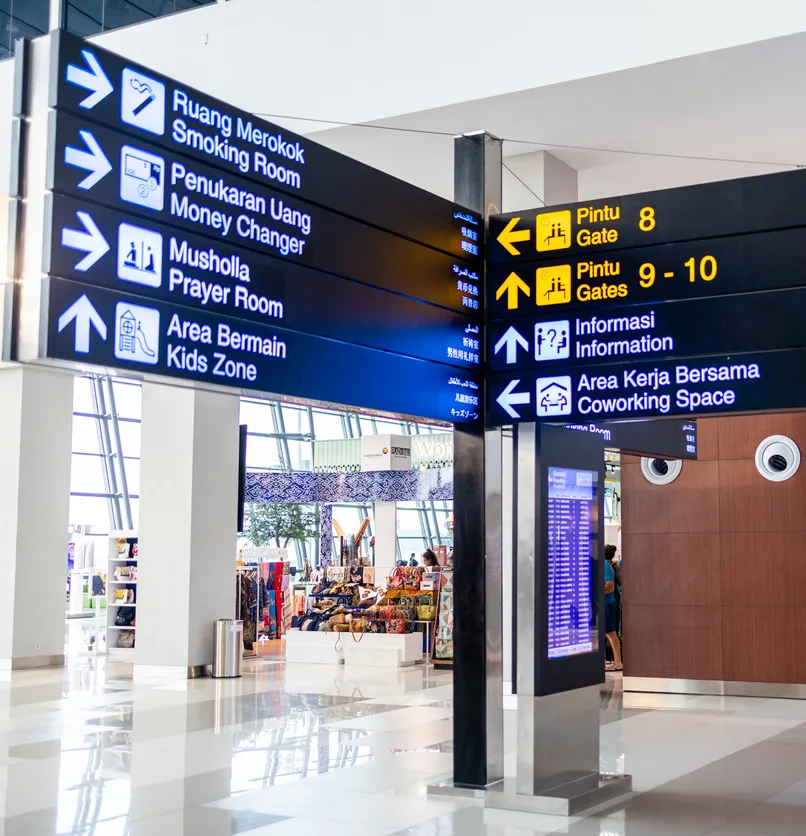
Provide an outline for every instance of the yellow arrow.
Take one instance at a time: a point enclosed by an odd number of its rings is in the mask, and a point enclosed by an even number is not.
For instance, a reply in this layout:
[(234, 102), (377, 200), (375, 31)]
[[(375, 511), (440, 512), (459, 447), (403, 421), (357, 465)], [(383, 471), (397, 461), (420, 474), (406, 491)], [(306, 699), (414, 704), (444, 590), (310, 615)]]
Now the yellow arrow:
[(496, 291), (496, 300), (499, 300), (506, 291), (507, 295), (507, 308), (511, 310), (518, 308), (518, 291), (519, 289), (525, 293), (527, 297), (530, 296), (530, 288), (516, 273), (512, 272)]
[(497, 238), (497, 241), (512, 255), (519, 256), (521, 252), (512, 245), (515, 243), (529, 240), (531, 232), (529, 229), (521, 230), (513, 230), (520, 220), (519, 216), (511, 219), (507, 225)]

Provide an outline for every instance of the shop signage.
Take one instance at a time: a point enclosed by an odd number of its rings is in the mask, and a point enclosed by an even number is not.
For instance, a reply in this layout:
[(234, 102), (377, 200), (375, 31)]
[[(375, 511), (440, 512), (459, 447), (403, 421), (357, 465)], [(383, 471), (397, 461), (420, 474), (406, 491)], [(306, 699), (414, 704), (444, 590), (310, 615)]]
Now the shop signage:
[(539, 260), (557, 261), (562, 256), (594, 256), (607, 251), (806, 226), (806, 205), (802, 198), (806, 183), (806, 171), (799, 169), (776, 174), (730, 180), (580, 203), (554, 206), (494, 216), (490, 219), (489, 256), (492, 263), (512, 265)]
[(366, 472), (373, 471), (409, 471), (412, 467), (412, 452), (411, 448), (412, 440), (411, 436), (391, 435), (366, 435), (361, 437), (361, 470)]
[[(57, 278), (48, 279), (48, 306), (51, 312), (45, 343), (48, 358), (178, 378), (303, 399), (313, 399), (413, 415), (425, 415), (447, 422), (470, 422), (479, 416), (480, 385), (474, 375), (443, 365), (288, 330), (272, 325), (249, 322)], [(335, 369), (360, 369), (362, 373), (330, 373)]]
[(806, 401), (806, 378), (803, 374), (806, 348), (788, 350), (628, 363), (494, 374), (489, 377), (488, 421), (496, 425), (525, 421), (540, 421), (569, 423), (682, 415), (691, 416), (802, 408)]
[(57, 32), (53, 40), (53, 62), (56, 66), (50, 93), (50, 106), (135, 135), (181, 155), (199, 160), (253, 182), (331, 209), (459, 257), (474, 258), (480, 254), (479, 218), (463, 208), (254, 115), (65, 32)]
[(41, 341), (46, 358), (343, 404), (460, 423), (479, 422), (481, 381), (472, 370), (481, 366), (481, 220), (471, 212), (69, 35), (53, 35), (49, 130), (44, 262), (47, 319)]
[(493, 321), (488, 330), (490, 350), (489, 367), (495, 371), (535, 368), (567, 368), (576, 366), (703, 355), (798, 348), (806, 346), (806, 286), (797, 289), (706, 298), (669, 303), (625, 306), (600, 310), (569, 311), (564, 317), (521, 318), (515, 321)]

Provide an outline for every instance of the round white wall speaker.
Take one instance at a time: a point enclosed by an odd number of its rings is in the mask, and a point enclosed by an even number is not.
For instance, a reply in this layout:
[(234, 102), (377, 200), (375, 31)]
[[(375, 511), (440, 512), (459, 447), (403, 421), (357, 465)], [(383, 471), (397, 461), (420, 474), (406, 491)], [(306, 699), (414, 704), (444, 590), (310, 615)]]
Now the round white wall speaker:
[(643, 457), (641, 460), (641, 470), (643, 475), (650, 483), (661, 486), (670, 484), (681, 474), (683, 464), (682, 460), (670, 460), (659, 458), (653, 458)]
[(755, 455), (755, 462), (758, 472), (766, 479), (777, 482), (789, 480), (798, 470), (801, 462), (801, 455), (797, 444), (790, 438), (780, 435), (774, 435), (765, 439), (758, 445)]

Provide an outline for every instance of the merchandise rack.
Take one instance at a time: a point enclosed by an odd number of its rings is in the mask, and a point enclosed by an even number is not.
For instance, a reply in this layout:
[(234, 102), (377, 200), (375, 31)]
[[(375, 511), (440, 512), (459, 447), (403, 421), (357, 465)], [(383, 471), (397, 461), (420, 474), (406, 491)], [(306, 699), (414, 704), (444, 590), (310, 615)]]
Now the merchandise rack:
[(115, 624), (116, 617), (121, 610), (136, 608), (137, 604), (136, 592), (134, 603), (116, 603), (114, 598), (115, 590), (126, 589), (137, 590), (137, 580), (118, 580), (114, 578), (115, 569), (123, 566), (138, 567), (138, 556), (119, 557), (117, 544), (120, 539), (128, 540), (130, 551), (133, 544), (137, 543), (138, 535), (136, 531), (130, 530), (110, 531), (108, 538), (109, 555), (106, 587), (107, 593), (107, 634), (106, 647), (108, 655), (130, 657), (134, 656), (134, 646), (130, 648), (117, 647), (118, 637), (125, 631), (131, 631), (136, 637), (136, 627), (119, 626)]

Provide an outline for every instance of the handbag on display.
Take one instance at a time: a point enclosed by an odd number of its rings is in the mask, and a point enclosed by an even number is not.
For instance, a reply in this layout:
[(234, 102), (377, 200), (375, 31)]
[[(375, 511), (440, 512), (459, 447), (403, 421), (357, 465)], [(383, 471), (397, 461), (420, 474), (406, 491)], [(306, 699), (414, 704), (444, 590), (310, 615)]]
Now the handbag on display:
[(422, 567), (406, 567), (406, 577), (404, 587), (407, 591), (419, 591), (422, 578)]
[(402, 590), (404, 587), (404, 576), (402, 570), (406, 567), (396, 567), (388, 578), (388, 588), (394, 590)]
[(118, 648), (133, 648), (135, 641), (135, 632), (126, 630), (128, 631), (121, 631), (118, 636), (117, 645)]
[(387, 633), (398, 634), (405, 634), (408, 630), (408, 621), (405, 612), (401, 610), (395, 610), (392, 614), (387, 623)]
[(420, 621), (434, 621), (436, 614), (436, 608), (430, 595), (422, 595), (418, 597), (418, 603), (416, 607), (417, 619)]

